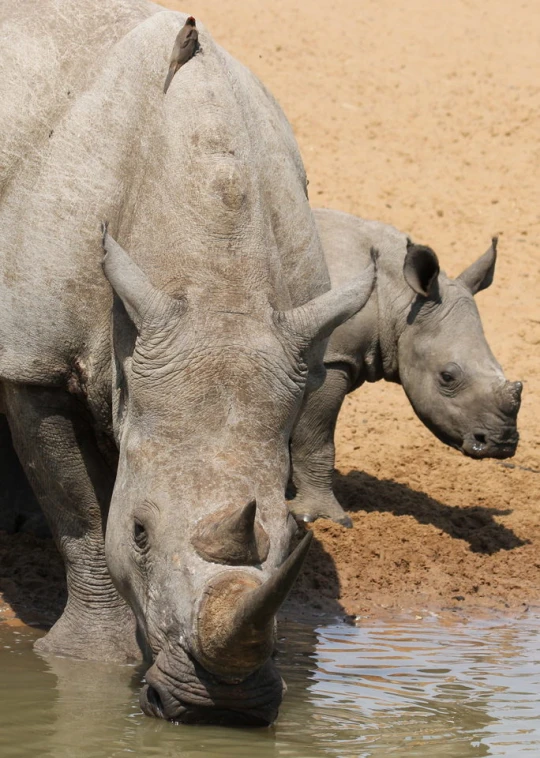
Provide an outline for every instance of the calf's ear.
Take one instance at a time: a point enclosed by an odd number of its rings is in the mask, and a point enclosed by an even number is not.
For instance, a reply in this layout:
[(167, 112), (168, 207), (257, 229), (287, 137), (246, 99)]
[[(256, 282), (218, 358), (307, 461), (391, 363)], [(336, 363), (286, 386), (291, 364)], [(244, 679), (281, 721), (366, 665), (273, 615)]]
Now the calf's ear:
[(277, 321), (295, 335), (299, 342), (308, 345), (328, 338), (337, 326), (345, 322), (363, 308), (369, 299), (376, 282), (376, 264), (378, 252), (372, 248), (371, 253), (371, 261), (360, 276), (351, 283), (340, 288), (333, 289), (294, 309), (278, 312), (276, 316)]
[(493, 281), (497, 255), (497, 249), (498, 237), (493, 237), (491, 247), (478, 259), (460, 274), (457, 279), (465, 284), (474, 296), (478, 292), (490, 286)]
[(440, 268), (437, 256), (431, 248), (413, 243), (409, 238), (407, 241), (407, 252), (405, 258), (403, 269), (403, 274), (407, 283), (412, 289), (416, 293), (425, 297), (429, 297), (435, 294), (437, 290), (437, 282)]

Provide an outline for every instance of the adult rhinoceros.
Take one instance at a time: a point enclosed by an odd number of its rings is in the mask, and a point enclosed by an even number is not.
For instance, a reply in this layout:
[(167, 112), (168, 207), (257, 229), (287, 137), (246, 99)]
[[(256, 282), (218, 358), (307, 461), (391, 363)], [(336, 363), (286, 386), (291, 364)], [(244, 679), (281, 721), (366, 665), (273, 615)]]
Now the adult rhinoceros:
[[(152, 662), (140, 700), (145, 713), (180, 720), (232, 720), (260, 725), (274, 720), (282, 695), (282, 681), (272, 661), (275, 613), (299, 570), (307, 545), (305, 541), (289, 556), (294, 525), (284, 501), (290, 433), (305, 392), (322, 379), (325, 341), (332, 329), (359, 309), (369, 296), (373, 278), (372, 263), (357, 284), (330, 293), (327, 270), (306, 194), (305, 174), (291, 130), (280, 109), (258, 80), (200, 30), (201, 52), (177, 73), (166, 96), (162, 92), (172, 45), (186, 17), (140, 0), (3, 0), (2, 5), (1, 239), (0, 336), (1, 399), (18, 454), (46, 513), (66, 565), (69, 597), (64, 613), (39, 646), (42, 651), (119, 661), (138, 655), (134, 627)], [(100, 219), (110, 221), (102, 237)]]
[(295, 516), (308, 520), (325, 517), (347, 525), (351, 523), (333, 494), (332, 477), (335, 457), (334, 434), (338, 414), (345, 396), (366, 382), (384, 380), (401, 383), (418, 417), (443, 442), (474, 458), (506, 458), (514, 454), (518, 441), (516, 426), (522, 388), (521, 383), (507, 381), (486, 340), (473, 295), (492, 284), (496, 260), (496, 242), (456, 279), (451, 279), (439, 270), (438, 258), (431, 248), (413, 243), (405, 234), (386, 224), (362, 219), (342, 212), (321, 209), (314, 211), (333, 286), (339, 286), (353, 279), (369, 259), (373, 246), (379, 251), (377, 284), (365, 309), (333, 332), (325, 357), (327, 376), (324, 385), (310, 396), (296, 426), (292, 441), (292, 457), (297, 496), (290, 504)]

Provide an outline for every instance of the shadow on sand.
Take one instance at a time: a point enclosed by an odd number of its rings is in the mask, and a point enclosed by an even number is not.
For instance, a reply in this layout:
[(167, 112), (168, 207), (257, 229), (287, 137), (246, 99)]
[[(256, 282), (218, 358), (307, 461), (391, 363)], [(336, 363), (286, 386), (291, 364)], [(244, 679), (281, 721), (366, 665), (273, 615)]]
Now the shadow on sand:
[(48, 628), (55, 622), (65, 605), (66, 587), (63, 563), (52, 539), (46, 522), (20, 464), (12, 445), (10, 433), (5, 417), (0, 415), (0, 593), (21, 621), (29, 625)]
[(384, 479), (380, 480), (363, 472), (354, 470), (345, 475), (335, 472), (334, 487), (337, 498), (346, 510), (356, 512), (386, 512), (399, 516), (410, 515), (420, 523), (431, 525), (455, 538), (467, 541), (472, 552), (491, 555), (502, 550), (511, 550), (529, 543), (520, 538), (510, 529), (496, 521), (494, 517), (509, 515), (512, 511), (476, 505), (461, 507), (447, 505), (423, 493), (391, 480)]

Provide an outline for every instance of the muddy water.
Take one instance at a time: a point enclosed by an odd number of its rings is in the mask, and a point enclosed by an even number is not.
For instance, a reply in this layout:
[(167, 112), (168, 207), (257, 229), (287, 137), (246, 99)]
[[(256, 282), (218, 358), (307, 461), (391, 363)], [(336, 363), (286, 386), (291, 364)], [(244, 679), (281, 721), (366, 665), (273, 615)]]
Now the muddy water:
[(161, 758), (269, 758), (273, 756), (292, 758), (394, 756), (415, 757), (530, 756), (540, 754), (540, 618), (475, 622), (443, 622), (431, 615), (416, 621), (398, 624), (368, 622), (359, 628), (339, 624), (313, 629), (304, 625), (282, 624), (280, 664), (289, 688), (278, 723), (272, 729), (256, 730), (177, 726), (143, 717), (138, 706), (139, 672), (129, 667), (114, 667), (56, 658), (44, 659), (32, 652), (31, 641), (40, 633), (0, 625), (0, 757), (5, 758), (118, 758), (130, 755)]

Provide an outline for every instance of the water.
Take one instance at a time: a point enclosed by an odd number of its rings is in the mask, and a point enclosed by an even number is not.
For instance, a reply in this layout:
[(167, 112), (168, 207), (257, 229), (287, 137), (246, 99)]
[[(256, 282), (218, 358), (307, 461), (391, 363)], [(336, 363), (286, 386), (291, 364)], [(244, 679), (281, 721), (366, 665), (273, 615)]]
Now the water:
[(337, 624), (316, 628), (291, 624), (280, 626), (280, 665), (289, 688), (277, 725), (269, 729), (235, 729), (173, 725), (142, 716), (138, 704), (139, 671), (130, 667), (116, 667), (58, 658), (42, 659), (30, 647), (38, 632), (0, 627), (0, 758), (151, 758), (320, 758), (359, 758), (393, 756), (408, 758), (467, 758), (475, 756), (531, 756), (540, 754), (540, 619), (442, 623), (437, 617), (429, 616), (419, 621), (397, 624), (369, 622), (358, 628)]

